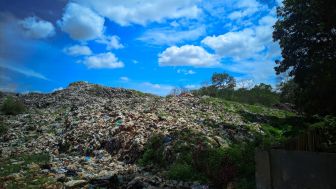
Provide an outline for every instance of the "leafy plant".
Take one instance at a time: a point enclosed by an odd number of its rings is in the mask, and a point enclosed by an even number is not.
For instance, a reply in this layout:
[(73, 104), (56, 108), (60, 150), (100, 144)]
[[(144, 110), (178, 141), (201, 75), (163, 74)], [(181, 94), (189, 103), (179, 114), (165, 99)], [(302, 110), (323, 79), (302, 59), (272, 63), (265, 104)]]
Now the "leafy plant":
[(25, 107), (23, 103), (18, 100), (13, 98), (14, 97), (8, 96), (4, 101), (1, 107), (1, 111), (7, 115), (16, 115), (24, 112), (25, 111)]
[(139, 162), (141, 165), (145, 165), (156, 164), (161, 166), (165, 166), (166, 164), (166, 163), (163, 157), (163, 149), (164, 151), (163, 142), (163, 136), (161, 135), (153, 135), (149, 140), (146, 146), (145, 145), (145, 150), (143, 155)]

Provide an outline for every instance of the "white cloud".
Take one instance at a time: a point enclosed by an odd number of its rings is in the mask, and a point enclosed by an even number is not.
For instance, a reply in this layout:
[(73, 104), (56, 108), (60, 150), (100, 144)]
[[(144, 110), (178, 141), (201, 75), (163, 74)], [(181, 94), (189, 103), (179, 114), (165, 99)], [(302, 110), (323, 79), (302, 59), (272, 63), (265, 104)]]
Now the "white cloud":
[(124, 76), (119, 78), (121, 79), (119, 80), (121, 80), (125, 82), (129, 81), (129, 78)]
[(87, 46), (83, 45), (72, 45), (74, 46), (67, 47), (63, 49), (64, 52), (69, 55), (74, 56), (89, 55), (93, 54), (92, 53), (91, 49)]
[(52, 90), (52, 92), (54, 92), (59, 91), (65, 89), (63, 87), (59, 87)]
[(101, 0), (97, 1), (87, 0), (77, 0), (77, 2), (90, 7), (101, 15), (108, 18), (113, 21), (123, 26), (133, 24), (138, 24), (145, 25), (151, 22), (161, 22), (167, 19), (190, 18), (196, 18), (201, 13), (201, 9), (197, 7), (198, 0), (154, 0), (131, 1), (119, 0)]
[(34, 77), (40, 79), (49, 81), (50, 80), (43, 75), (33, 70), (27, 68), (15, 66), (12, 66), (8, 64), (4, 63), (4, 62), (1, 58), (0, 61), (0, 67), (16, 72), (24, 75), (30, 77)]
[(201, 26), (196, 28), (181, 31), (169, 28), (164, 28), (147, 30), (142, 36), (138, 38), (139, 40), (144, 41), (151, 44), (161, 45), (165, 44), (166, 45), (172, 45), (183, 42), (197, 39), (201, 36), (202, 36), (206, 33), (205, 26)]
[(150, 93), (162, 96), (169, 94), (172, 90), (175, 87), (171, 85), (160, 84), (156, 84), (148, 82), (145, 82), (138, 84), (139, 85), (135, 88), (143, 92)]
[(55, 29), (52, 23), (48, 22), (49, 21), (42, 20), (36, 17), (28, 17), (18, 22), (21, 27), (22, 28), (25, 35), (31, 38), (38, 39), (50, 37), (54, 35), (55, 33)]
[(65, 11), (61, 20), (58, 22), (62, 30), (63, 31), (69, 34), (71, 38), (78, 40), (89, 40), (96, 39), (102, 36), (103, 35), (104, 27), (104, 18), (100, 16), (88, 8), (75, 3), (69, 3), (66, 7)]
[(83, 61), (81, 61), (79, 62), (84, 64), (90, 68), (108, 68), (112, 69), (116, 68), (120, 68), (124, 67), (124, 63), (118, 60), (118, 59), (113, 53), (109, 52), (105, 53), (103, 53), (86, 57), (85, 57)]
[(283, 4), (283, 0), (276, 0), (278, 6), (282, 6)]
[(118, 36), (114, 35), (112, 36), (103, 36), (99, 39), (96, 40), (97, 43), (105, 44), (106, 45), (106, 49), (108, 50), (115, 49), (119, 49), (124, 48), (123, 44), (121, 44), (120, 39)]
[(186, 75), (191, 75), (196, 74), (196, 72), (192, 70), (189, 70), (179, 69), (178, 68), (177, 73), (180, 73)]
[(192, 45), (185, 45), (180, 47), (174, 46), (168, 48), (160, 54), (159, 55), (159, 59), (158, 61), (160, 66), (185, 66), (206, 67), (213, 67), (218, 66), (220, 65), (218, 59), (215, 55), (211, 54), (206, 51), (201, 47)]
[(257, 53), (263, 50), (264, 50), (265, 46), (259, 41), (254, 30), (250, 29), (244, 29), (244, 30), (236, 32), (229, 32), (222, 35), (209, 37), (209, 36), (202, 40), (202, 43), (206, 45), (215, 50), (217, 54), (224, 57), (245, 58), (253, 56)]
[(252, 15), (258, 11), (262, 10), (265, 7), (256, 0), (239, 0), (241, 1), (236, 1), (236, 3), (232, 6), (238, 8), (238, 10), (231, 12), (228, 16), (231, 20), (235, 20), (239, 19)]
[(265, 16), (259, 20), (258, 25), (253, 27), (248, 28), (238, 31), (233, 31), (217, 36), (209, 36), (202, 40), (202, 43), (215, 50), (217, 54), (223, 57), (227, 57), (237, 59), (237, 60), (251, 58), (257, 58), (263, 50), (269, 51), (267, 49), (274, 48), (274, 44), (272, 40), (272, 31), (273, 31), (272, 27), (276, 20), (274, 17), (269, 16)]
[(235, 89), (243, 88), (248, 89), (252, 88), (255, 84), (255, 82), (251, 79), (240, 79), (242, 80), (238, 80), (236, 83), (236, 85)]

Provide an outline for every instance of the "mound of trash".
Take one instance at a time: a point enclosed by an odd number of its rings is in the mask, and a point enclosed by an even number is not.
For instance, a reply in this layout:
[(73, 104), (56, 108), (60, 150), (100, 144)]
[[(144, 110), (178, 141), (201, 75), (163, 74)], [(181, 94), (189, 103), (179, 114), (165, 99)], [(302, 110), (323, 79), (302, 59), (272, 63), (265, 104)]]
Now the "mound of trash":
[[(226, 146), (232, 141), (253, 139), (253, 134), (260, 129), (260, 124), (247, 122), (241, 115), (220, 106), (216, 106), (206, 103), (209, 97), (198, 97), (191, 95), (184, 95), (169, 97), (161, 97), (125, 89), (105, 87), (84, 82), (74, 82), (64, 89), (48, 94), (31, 93), (18, 95), (7, 93), (2, 93), (0, 101), (11, 95), (25, 104), (26, 110), (23, 114), (15, 115), (0, 115), (0, 121), (6, 126), (7, 130), (1, 134), (0, 147), (0, 157), (3, 162), (8, 162), (5, 166), (26, 166), (20, 172), (0, 175), (0, 181), (4, 187), (13, 182), (23, 186), (28, 173), (35, 176), (31, 180), (45, 178), (51, 180), (43, 183), (42, 188), (95, 188), (99, 187), (112, 188), (204, 188), (209, 187), (198, 182), (185, 182), (167, 179), (161, 172), (150, 171), (151, 167), (142, 167), (138, 163), (151, 136), (159, 134), (165, 137), (166, 148), (169, 149), (170, 141), (174, 140), (173, 133), (178, 133), (190, 131), (206, 137), (211, 145)], [(45, 163), (37, 162), (32, 162), (26, 165), (19, 159), (24, 154), (48, 154), (50, 159)], [(6, 172), (6, 167), (2, 166), (0, 171)]]

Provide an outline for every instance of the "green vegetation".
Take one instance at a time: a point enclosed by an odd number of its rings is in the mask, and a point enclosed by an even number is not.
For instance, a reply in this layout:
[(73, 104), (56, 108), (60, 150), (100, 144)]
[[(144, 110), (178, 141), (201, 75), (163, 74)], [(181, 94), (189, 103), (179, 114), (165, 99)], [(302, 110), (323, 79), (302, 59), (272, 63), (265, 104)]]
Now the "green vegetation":
[(1, 110), (4, 114), (9, 115), (16, 115), (24, 112), (25, 111), (25, 107), (23, 103), (18, 100), (13, 98), (14, 97), (8, 96), (4, 101), (1, 107)]
[(11, 157), (13, 158), (17, 161), (15, 162), (22, 162), (22, 164), (14, 164), (9, 161), (10, 160), (5, 160), (1, 161), (0, 165), (1, 173), (0, 171), (0, 176), (5, 176), (9, 175), (13, 173), (17, 173), (21, 170), (28, 170), (27, 164), (28, 165), (32, 163), (43, 164), (45, 164), (49, 162), (49, 155), (45, 153), (41, 153), (39, 154), (26, 154), (16, 157)]
[[(47, 175), (40, 174), (39, 169), (40, 171), (39, 165), (43, 165), (49, 163), (49, 155), (45, 153), (40, 153), (38, 154), (25, 154), (18, 156), (11, 157), (10, 159), (1, 159), (0, 164), (0, 183), (2, 183), (4, 187), (9, 189), (13, 188), (41, 188), (45, 183), (52, 184), (57, 182), (54, 179), (46, 176)], [(13, 179), (7, 178), (12, 175)], [(2, 179), (7, 177), (6, 181)], [(13, 176), (13, 175), (17, 175), (17, 177)]]
[(193, 94), (199, 96), (207, 95), (207, 96), (219, 98), (232, 101), (235, 101), (243, 103), (263, 105), (267, 106), (271, 106), (280, 102), (280, 98), (279, 94), (274, 91), (271, 86), (262, 83), (257, 85), (250, 89), (244, 88), (234, 89), (236, 85), (236, 82), (234, 78), (225, 73), (220, 74), (215, 72), (212, 77), (212, 85), (203, 87), (197, 90), (192, 91)]
[[(235, 130), (238, 132), (248, 132), (254, 135), (248, 139), (242, 140), (227, 139), (228, 145), (221, 146), (210, 137), (198, 131), (190, 129), (186, 129), (174, 132), (167, 135), (155, 135), (150, 139), (145, 147), (145, 151), (139, 161), (142, 166), (147, 166), (154, 167), (154, 171), (162, 171), (168, 179), (188, 181), (198, 181), (202, 183), (208, 183), (211, 187), (220, 188), (224, 187), (230, 183), (236, 188), (241, 189), (246, 189), (255, 188), (255, 176), (254, 153), (256, 148), (263, 149), (268, 149), (275, 146), (280, 147), (285, 147), (287, 143), (297, 136), (304, 134), (308, 130), (317, 130), (325, 140), (319, 139), (323, 143), (318, 147), (331, 146), (329, 141), (336, 141), (335, 137), (336, 118), (330, 116), (323, 118), (309, 118), (297, 115), (292, 112), (255, 105), (245, 104), (237, 102), (225, 100), (220, 98), (207, 97), (202, 99), (200, 102), (210, 106), (220, 114), (224, 115), (221, 120), (206, 119), (207, 115), (201, 115), (205, 118), (202, 124), (215, 132), (219, 131), (224, 127), (230, 130)], [(235, 123), (226, 123), (227, 116), (236, 117), (243, 120), (243, 125), (235, 125)], [(335, 150), (336, 142), (333, 146)]]
[(335, 33), (336, 23), (335, 19), (336, 15), (336, 3), (332, 0), (310, 0), (306, 1), (296, 0), (284, 0), (283, 5), (277, 9), (277, 13), (278, 19), (274, 27), (273, 37), (274, 41), (278, 41), (282, 50), (282, 59), (275, 62), (279, 65), (275, 68), (277, 74), (288, 73), (297, 86), (295, 92), (295, 103), (300, 110), (310, 115), (318, 114), (323, 115), (336, 115), (336, 55), (335, 51), (336, 47), (336, 40)]
[(165, 161), (162, 157), (163, 151), (163, 136), (161, 135), (153, 135), (147, 144), (146, 147), (146, 149), (142, 157), (139, 162), (140, 164), (145, 165), (153, 163), (158, 165), (161, 166), (165, 166), (166, 162)]
[(254, 154), (255, 144), (249, 143), (233, 144), (229, 147), (226, 148), (220, 147), (210, 141), (203, 135), (194, 131), (188, 130), (183, 130), (183, 131), (175, 133), (169, 136), (160, 135), (156, 135), (151, 138), (145, 148), (145, 151), (142, 157), (139, 161), (142, 166), (154, 166), (158, 169), (162, 169), (167, 170), (166, 175), (169, 179), (188, 181), (198, 181), (202, 183), (210, 183), (217, 188), (225, 187), (229, 182), (234, 183), (235, 186), (241, 186), (238, 188), (253, 188), (254, 184)]

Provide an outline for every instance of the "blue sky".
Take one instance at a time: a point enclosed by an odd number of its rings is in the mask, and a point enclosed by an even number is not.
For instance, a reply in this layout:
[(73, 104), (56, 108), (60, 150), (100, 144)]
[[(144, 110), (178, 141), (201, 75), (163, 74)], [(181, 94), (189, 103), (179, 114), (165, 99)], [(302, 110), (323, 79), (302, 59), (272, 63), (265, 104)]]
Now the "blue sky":
[(82, 80), (114, 87), (130, 88), (160, 95), (168, 94), (175, 87), (197, 88), (209, 80), (213, 72), (226, 72), (235, 77), (239, 86), (249, 86), (262, 82), (275, 86), (277, 80), (274, 70), (274, 60), (281, 57), (279, 45), (272, 41), (272, 27), (276, 20), (275, 8), (282, 2), (278, 0), (164, 0), (74, 0), (70, 1), (62, 0), (1, 0), (0, 5), (0, 89), (5, 91), (26, 92), (34, 91), (43, 92), (50, 92), (64, 88), (71, 82)]

